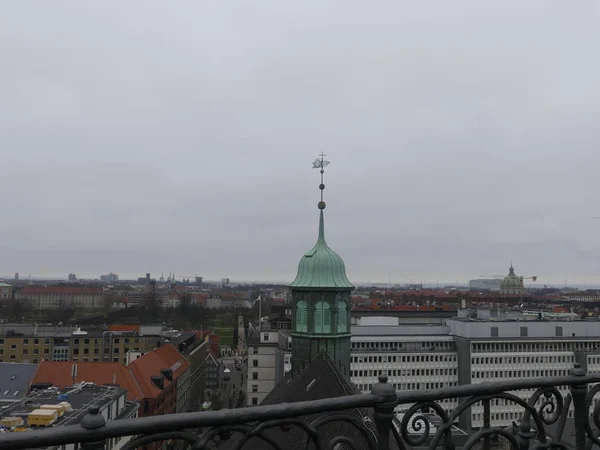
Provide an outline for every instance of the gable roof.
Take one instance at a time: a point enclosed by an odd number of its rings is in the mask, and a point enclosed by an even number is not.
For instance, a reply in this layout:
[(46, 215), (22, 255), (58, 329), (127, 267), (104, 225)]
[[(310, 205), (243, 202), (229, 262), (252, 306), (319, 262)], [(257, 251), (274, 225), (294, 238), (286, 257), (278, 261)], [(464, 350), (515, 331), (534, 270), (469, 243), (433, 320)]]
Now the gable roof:
[[(97, 385), (104, 385), (117, 384), (122, 388), (127, 390), (128, 400), (141, 400), (143, 396), (141, 389), (132, 373), (128, 368), (121, 364), (116, 362), (77, 362), (77, 363), (66, 361), (41, 361), (31, 385), (49, 383), (53, 386), (57, 386), (61, 389), (65, 387), (81, 381), (91, 382)], [(75, 363), (77, 366), (77, 376), (74, 381), (72, 374), (72, 368)]]
[[(356, 387), (346, 378), (327, 354), (321, 351), (301, 374), (294, 378), (284, 377), (264, 399), (260, 406), (303, 401), (309, 401), (360, 394)], [(356, 427), (348, 422), (340, 421), (332, 421), (318, 428), (318, 434), (324, 448), (337, 436), (345, 436), (355, 441), (357, 450), (369, 450), (373, 448)], [(282, 431), (279, 427), (271, 428), (264, 433), (289, 450), (305, 450), (308, 437), (305, 431), (294, 425), (289, 431)], [(364, 424), (370, 436), (376, 441), (376, 433), (374, 424), (369, 416), (369, 410), (362, 408), (349, 410), (317, 413), (298, 418), (310, 422), (328, 415), (338, 415), (351, 416)], [(254, 437), (249, 439), (245, 446), (254, 449), (268, 449), (273, 448), (261, 438)], [(236, 444), (237, 439), (230, 439), (232, 449)]]
[(38, 368), (37, 364), (19, 363), (7, 363), (0, 363), (0, 401), (14, 401), (24, 397), (27, 393), (30, 384)]
[(173, 375), (173, 382), (166, 379), (163, 380), (165, 388), (177, 380), (177, 378), (190, 368), (190, 364), (180, 352), (172, 344), (162, 344), (161, 346), (145, 354), (131, 362), (127, 367), (131, 372), (137, 381), (141, 389), (144, 398), (156, 398), (162, 391), (151, 380), (151, 376), (161, 376), (161, 369), (171, 368)]

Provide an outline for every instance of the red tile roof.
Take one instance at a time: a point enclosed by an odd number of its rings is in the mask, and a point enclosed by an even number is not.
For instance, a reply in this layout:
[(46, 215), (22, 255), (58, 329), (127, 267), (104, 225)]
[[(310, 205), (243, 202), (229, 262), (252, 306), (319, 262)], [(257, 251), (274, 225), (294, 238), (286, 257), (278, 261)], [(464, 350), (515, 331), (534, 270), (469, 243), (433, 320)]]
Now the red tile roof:
[(73, 287), (60, 286), (27, 286), (22, 289), (19, 293), (26, 294), (101, 294), (104, 292), (102, 288)]
[[(98, 385), (113, 384), (113, 380), (121, 387), (127, 390), (128, 400), (141, 400), (143, 397), (142, 391), (130, 370), (122, 364), (114, 362), (77, 362), (77, 375), (75, 382), (85, 381), (94, 383)], [(54, 386), (61, 388), (72, 385), (74, 381), (71, 375), (72, 371), (73, 362), (63, 361), (42, 361), (40, 364), (31, 384), (46, 383), (50, 383)]]
[[(161, 369), (170, 368), (173, 370), (173, 382), (190, 367), (190, 364), (172, 344), (162, 344), (161, 346), (147, 353), (131, 362), (127, 367), (132, 373), (141, 388), (144, 398), (154, 398), (158, 396), (161, 391), (151, 380), (151, 376), (161, 376)], [(164, 378), (164, 387), (168, 387), (172, 382)]]

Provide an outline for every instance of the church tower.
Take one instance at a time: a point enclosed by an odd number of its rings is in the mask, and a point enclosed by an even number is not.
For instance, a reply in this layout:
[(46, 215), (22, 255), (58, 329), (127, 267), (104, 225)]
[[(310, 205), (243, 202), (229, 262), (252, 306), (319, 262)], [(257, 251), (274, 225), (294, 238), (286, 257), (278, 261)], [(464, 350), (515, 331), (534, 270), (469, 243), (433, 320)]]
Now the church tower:
[(292, 339), (292, 375), (296, 376), (324, 349), (345, 376), (350, 376), (350, 329), (351, 295), (354, 287), (347, 278), (344, 263), (341, 257), (330, 248), (325, 241), (324, 224), (324, 210), (326, 205), (323, 199), (324, 184), (323, 180), (324, 168), (330, 163), (324, 160), (325, 155), (321, 153), (320, 157), (314, 161), (313, 168), (320, 168), (321, 182), (319, 186), (321, 193), (321, 201), (317, 204), (320, 211), (317, 243), (300, 260), (296, 278), (289, 287), (291, 292), (293, 308)]

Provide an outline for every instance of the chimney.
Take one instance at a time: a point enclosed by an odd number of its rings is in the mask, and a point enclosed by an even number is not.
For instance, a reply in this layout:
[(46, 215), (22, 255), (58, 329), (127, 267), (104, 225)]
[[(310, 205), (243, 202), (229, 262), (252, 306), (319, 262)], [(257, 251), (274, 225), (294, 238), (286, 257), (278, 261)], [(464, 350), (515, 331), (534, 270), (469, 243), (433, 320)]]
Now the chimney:
[(167, 380), (172, 381), (173, 381), (173, 372), (171, 368), (163, 368), (162, 370), (161, 368), (161, 373)]
[(164, 383), (163, 376), (151, 376), (150, 378), (153, 383), (160, 389), (164, 389)]

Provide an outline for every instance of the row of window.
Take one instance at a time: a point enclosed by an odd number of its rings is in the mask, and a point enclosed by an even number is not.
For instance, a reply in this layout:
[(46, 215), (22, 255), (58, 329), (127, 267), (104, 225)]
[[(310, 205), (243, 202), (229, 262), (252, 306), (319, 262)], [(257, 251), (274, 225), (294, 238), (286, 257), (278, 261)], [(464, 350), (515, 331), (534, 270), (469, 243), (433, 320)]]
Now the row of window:
[(385, 373), (390, 377), (422, 376), (453, 376), (457, 375), (457, 368), (434, 368), (432, 369), (403, 369), (381, 370), (351, 370), (351, 376), (356, 377), (377, 377)]
[[(32, 354), (37, 355), (40, 353), (40, 349), (36, 348), (32, 349)], [(28, 349), (22, 349), (22, 355), (28, 355)], [(47, 349), (43, 349), (43, 354), (49, 354), (49, 349), (45, 348)], [(4, 349), (0, 349), (0, 355), (4, 355)], [(16, 346), (12, 345), (11, 347), (11, 351), (16, 349)], [(10, 359), (14, 359), (16, 358), (12, 358)], [(13, 356), (15, 355), (10, 355)]]
[[(415, 390), (426, 389), (424, 390), (433, 389), (438, 389), (446, 387), (458, 386), (458, 383), (454, 381), (452, 382), (426, 382), (392, 383), (396, 391)], [(369, 393), (373, 387), (373, 383), (360, 383), (356, 385), (361, 392)], [(446, 399), (449, 401), (454, 399)]]
[(379, 363), (394, 362), (392, 363), (401, 362), (409, 362), (413, 363), (418, 362), (450, 362), (457, 361), (457, 354), (438, 354), (440, 355), (432, 354), (414, 354), (410, 355), (400, 355), (402, 356), (390, 355), (364, 356), (363, 355), (351, 356), (351, 363)]
[(475, 352), (505, 352), (509, 353), (516, 352), (558, 352), (581, 351), (592, 351), (600, 349), (600, 341), (592, 341), (560, 342), (545, 341), (541, 342), (498, 342), (472, 343), (472, 350)]
[(455, 349), (455, 344), (453, 341), (433, 342), (422, 342), (418, 341), (412, 342), (382, 342), (360, 341), (351, 341), (351, 349), (353, 350), (374, 349), (384, 351), (393, 351), (425, 349), (440, 350), (448, 350)]
[[(22, 340), (22, 344), (24, 345), (28, 345), (29, 343), (29, 338), (23, 338)], [(36, 338), (35, 337), (32, 341), (34, 345), (38, 345), (40, 343), (40, 339)], [(45, 338), (44, 341), (44, 345), (50, 345), (51, 341), (49, 338)], [(0, 337), (0, 345), (4, 345), (4, 339)], [(10, 348), (16, 348), (16, 344), (12, 344)]]
[(574, 360), (574, 355), (546, 355), (544, 356), (509, 356), (487, 357), (471, 357), (471, 363), (474, 364), (534, 364), (563, 363), (572, 363)]
[(570, 369), (563, 369), (532, 370), (508, 370), (504, 371), (500, 370), (482, 371), (472, 371), (472, 378), (479, 379), (510, 379), (526, 377), (558, 376), (568, 376)]

